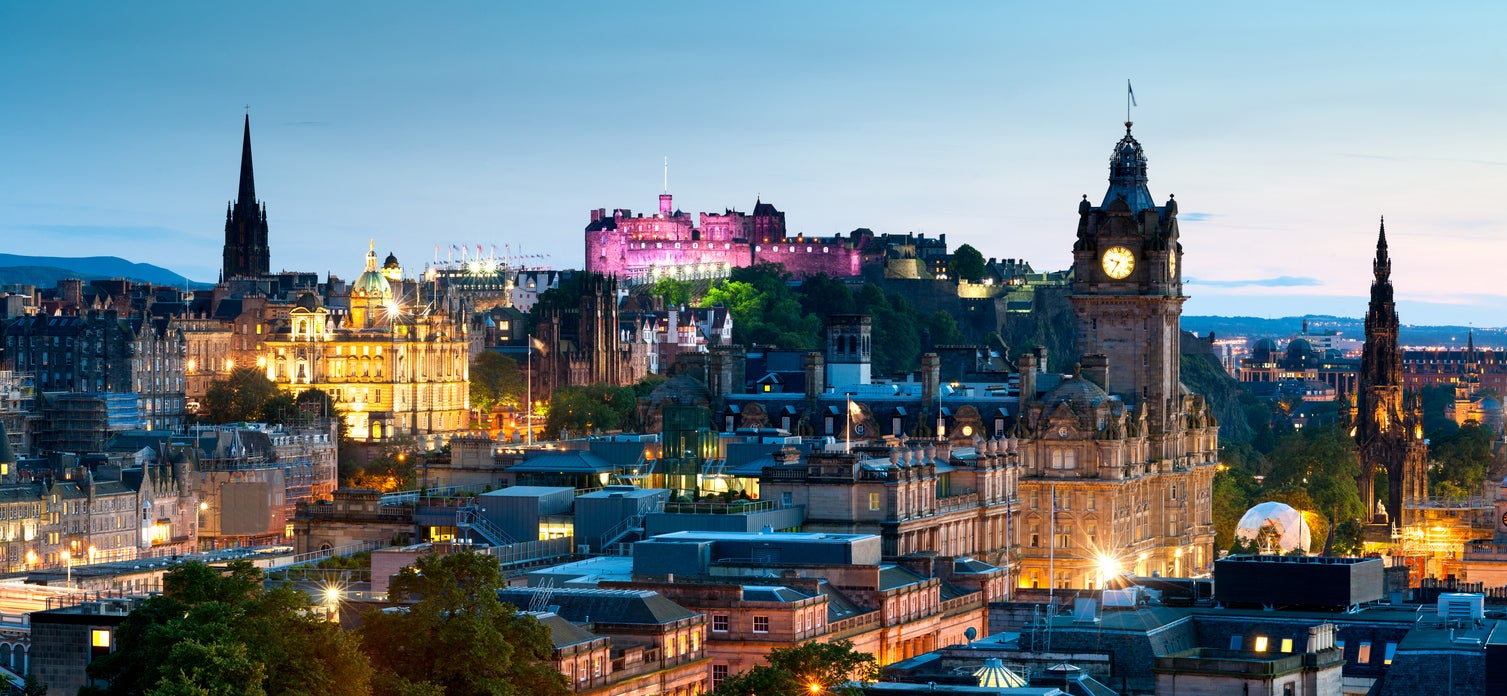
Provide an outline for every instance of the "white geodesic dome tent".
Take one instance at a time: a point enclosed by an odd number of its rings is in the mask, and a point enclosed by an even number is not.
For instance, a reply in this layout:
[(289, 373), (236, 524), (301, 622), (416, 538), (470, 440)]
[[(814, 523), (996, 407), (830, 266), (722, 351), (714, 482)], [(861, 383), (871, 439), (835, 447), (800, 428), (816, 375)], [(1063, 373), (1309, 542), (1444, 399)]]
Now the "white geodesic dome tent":
[(1311, 548), (1310, 529), (1300, 512), (1286, 504), (1273, 501), (1267, 501), (1253, 506), (1240, 519), (1235, 533), (1237, 538), (1246, 543), (1257, 544), (1259, 529), (1268, 524), (1273, 525), (1279, 536), (1274, 550), (1286, 554), (1298, 548), (1307, 553)]

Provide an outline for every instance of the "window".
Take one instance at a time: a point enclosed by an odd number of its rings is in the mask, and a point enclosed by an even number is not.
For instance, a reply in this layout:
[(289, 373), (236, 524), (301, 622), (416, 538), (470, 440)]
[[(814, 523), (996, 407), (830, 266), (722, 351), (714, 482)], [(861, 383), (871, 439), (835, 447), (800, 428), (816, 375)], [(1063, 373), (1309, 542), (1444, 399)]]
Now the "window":
[(1268, 637), (1264, 636), (1257, 636), (1255, 640), (1255, 652), (1266, 652), (1268, 648)]
[(1369, 664), (1371, 657), (1371, 643), (1368, 641), (1363, 641), (1359, 644), (1357, 656), (1357, 664)]
[(1390, 642), (1385, 645), (1384, 660), (1384, 664), (1388, 665), (1392, 664), (1397, 648), (1397, 643)]
[(781, 493), (781, 502), (783, 507), (789, 507), (793, 505), (793, 492), (786, 491)]
[(720, 615), (713, 615), (712, 627), (712, 631), (717, 632), (727, 632), (729, 629), (729, 619), (728, 615)]
[(111, 632), (107, 629), (93, 629), (91, 632), (91, 646), (95, 648), (109, 648), (111, 643)]
[(1233, 651), (1242, 650), (1243, 640), (1242, 636), (1235, 635), (1230, 637), (1229, 645), (1229, 649)]
[(869, 510), (876, 511), (880, 509), (880, 493), (874, 492), (869, 493)]
[(1282, 638), (1280, 652), (1287, 653), (1291, 653), (1293, 650), (1293, 639), (1289, 638)]
[(712, 665), (712, 686), (715, 690), (728, 676), (729, 670), (729, 665)]
[(1292, 683), (1288, 683), (1283, 685), (1283, 696), (1294, 696), (1295, 692), (1295, 685)]
[(753, 632), (758, 633), (769, 633), (769, 616), (753, 616)]

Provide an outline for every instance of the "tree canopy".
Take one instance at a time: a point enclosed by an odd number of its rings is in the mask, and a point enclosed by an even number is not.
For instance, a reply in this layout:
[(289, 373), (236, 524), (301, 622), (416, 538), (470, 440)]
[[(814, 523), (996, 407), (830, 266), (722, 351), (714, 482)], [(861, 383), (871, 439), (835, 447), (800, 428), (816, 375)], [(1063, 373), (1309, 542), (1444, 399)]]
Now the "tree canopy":
[(235, 561), (224, 571), (193, 561), (166, 573), (163, 593), (146, 600), (129, 615), (114, 634), (118, 649), (93, 661), (88, 669), (91, 678), (105, 681), (104, 689), (85, 689), (83, 693), (160, 696), (199, 694), (259, 696), (269, 694), (360, 696), (371, 693), (371, 668), (354, 635), (343, 632), (338, 624), (327, 621), (311, 610), (310, 598), (289, 586), (265, 589), (261, 572), (245, 561)]
[(986, 266), (983, 255), (971, 245), (963, 244), (953, 252), (950, 264), (950, 268), (955, 278), (974, 283), (981, 282)]
[(491, 412), (496, 407), (520, 405), (525, 396), (526, 388), (525, 379), (515, 360), (492, 350), (483, 350), (472, 363), (470, 369), (470, 400), (483, 414)]
[(497, 591), (504, 583), (495, 557), (464, 550), (446, 555), (428, 554), (394, 576), (388, 595), (396, 600), (410, 602), (403, 611), (371, 612), (366, 617), (359, 635), (377, 670), (374, 682), (376, 696), (410, 696), (423, 693), (450, 696), (554, 696), (569, 693), (564, 677), (551, 662), (552, 646), (548, 630), (532, 617), (498, 600)]
[(214, 423), (226, 423), (246, 421), (269, 422), (268, 412), (275, 418), (289, 414), (292, 410), (293, 401), (291, 397), (279, 399), (281, 395), (276, 385), (259, 370), (249, 366), (234, 369), (226, 378), (212, 381), (207, 389), (203, 404), (203, 412), (206, 418)]
[(762, 696), (768, 694), (797, 694), (810, 693), (835, 694), (861, 694), (861, 689), (851, 686), (851, 682), (874, 682), (878, 676), (878, 667), (874, 656), (854, 650), (852, 641), (841, 640), (830, 643), (811, 642), (788, 648), (774, 648), (767, 656), (768, 665), (762, 665), (724, 680), (712, 696)]
[(600, 430), (604, 431), (630, 429), (635, 425), (637, 403), (633, 387), (620, 387), (601, 383), (586, 385), (567, 385), (557, 389), (551, 397), (545, 431), (553, 436), (565, 429), (577, 433)]

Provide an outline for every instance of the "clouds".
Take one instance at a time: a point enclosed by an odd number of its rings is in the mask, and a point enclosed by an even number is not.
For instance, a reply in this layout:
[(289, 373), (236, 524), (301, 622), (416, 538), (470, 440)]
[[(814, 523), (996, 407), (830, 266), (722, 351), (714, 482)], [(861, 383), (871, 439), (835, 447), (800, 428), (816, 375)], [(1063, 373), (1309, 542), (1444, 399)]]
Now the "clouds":
[(1289, 287), (1317, 287), (1323, 284), (1315, 278), (1283, 275), (1274, 277), (1240, 280), (1202, 280), (1194, 278), (1185, 278), (1185, 284), (1209, 287), (1229, 288), (1252, 287), (1282, 288)]
[(1197, 222), (1201, 222), (1209, 220), (1215, 216), (1211, 213), (1197, 212), (1191, 212), (1185, 213), (1179, 212), (1177, 217), (1182, 221)]

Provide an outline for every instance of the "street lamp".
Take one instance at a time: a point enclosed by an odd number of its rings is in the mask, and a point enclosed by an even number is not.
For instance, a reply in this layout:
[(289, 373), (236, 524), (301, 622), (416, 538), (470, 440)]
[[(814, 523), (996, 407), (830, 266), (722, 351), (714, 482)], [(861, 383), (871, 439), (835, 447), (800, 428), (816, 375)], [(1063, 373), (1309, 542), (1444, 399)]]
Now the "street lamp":
[(72, 589), (71, 576), (71, 553), (68, 549), (64, 549), (61, 553), (61, 557), (65, 564), (66, 586)]

